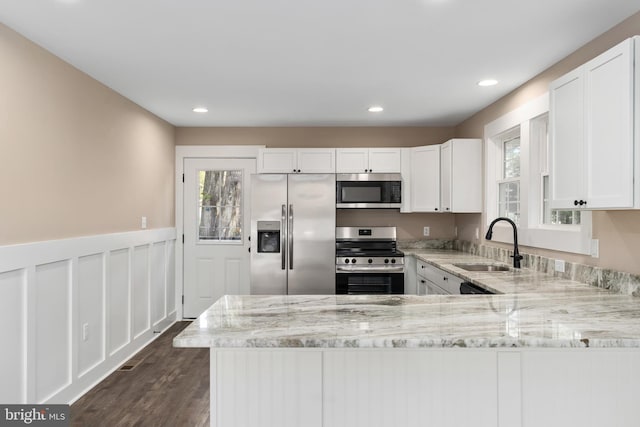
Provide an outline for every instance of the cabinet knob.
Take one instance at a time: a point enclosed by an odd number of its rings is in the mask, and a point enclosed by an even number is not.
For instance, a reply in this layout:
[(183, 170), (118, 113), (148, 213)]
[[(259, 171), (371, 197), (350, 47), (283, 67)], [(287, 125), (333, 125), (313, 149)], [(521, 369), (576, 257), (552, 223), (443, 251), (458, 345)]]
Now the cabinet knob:
[(422, 283), (426, 283), (425, 280), (421, 280), (420, 282)]
[(574, 200), (574, 206), (577, 206), (579, 204), (578, 200)]
[(296, 169), (293, 169), (294, 174), (296, 171)]
[(438, 208), (435, 208), (435, 211), (438, 211)]
[(447, 281), (449, 279), (447, 277), (443, 277), (443, 280)]

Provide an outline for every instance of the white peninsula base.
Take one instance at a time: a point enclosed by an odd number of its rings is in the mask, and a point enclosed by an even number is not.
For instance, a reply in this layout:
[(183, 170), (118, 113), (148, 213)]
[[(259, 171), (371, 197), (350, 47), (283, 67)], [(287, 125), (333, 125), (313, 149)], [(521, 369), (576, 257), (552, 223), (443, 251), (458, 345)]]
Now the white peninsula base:
[(465, 427), (502, 427), (639, 426), (640, 422), (637, 409), (640, 392), (640, 349), (608, 348), (381, 348), (377, 349), (355, 348), (211, 348), (211, 427), (394, 427), (408, 426)]

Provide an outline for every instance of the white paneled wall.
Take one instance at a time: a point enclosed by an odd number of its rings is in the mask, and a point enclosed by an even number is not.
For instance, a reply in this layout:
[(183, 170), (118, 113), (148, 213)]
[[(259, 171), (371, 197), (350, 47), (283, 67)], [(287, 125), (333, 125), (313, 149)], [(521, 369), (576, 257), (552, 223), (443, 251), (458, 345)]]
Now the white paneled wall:
[(102, 235), (8, 246), (0, 246), (0, 321), (3, 326), (2, 340), (3, 348), (0, 354), (0, 403), (70, 403), (119, 366), (174, 321), (176, 316), (175, 274), (175, 228)]

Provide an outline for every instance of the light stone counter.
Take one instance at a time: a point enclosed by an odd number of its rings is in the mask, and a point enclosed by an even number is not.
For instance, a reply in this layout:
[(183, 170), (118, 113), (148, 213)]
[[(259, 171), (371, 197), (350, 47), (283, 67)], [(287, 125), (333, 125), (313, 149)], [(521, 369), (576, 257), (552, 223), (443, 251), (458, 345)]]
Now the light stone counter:
[(497, 272), (467, 272), (452, 264), (494, 261), (460, 252), (421, 249), (404, 252), (501, 294), (492, 295), (288, 296), (226, 296), (220, 299), (173, 340), (176, 347), (210, 347), (210, 419), (212, 427), (306, 427), (437, 426), (446, 427), (547, 426), (551, 427), (616, 425), (622, 427), (637, 427), (637, 397), (640, 393), (640, 314), (638, 297), (616, 294), (591, 286), (528, 270)]
[(611, 293), (602, 289), (526, 269), (503, 272), (470, 272), (452, 265), (456, 263), (496, 263), (488, 259), (459, 252), (438, 250), (407, 250), (406, 253), (486, 288), (501, 293), (495, 295), (431, 296), (352, 296), (342, 295), (320, 296), (224, 296), (174, 339), (175, 347), (260, 348), (289, 347), (335, 348), (357, 347), (366, 348), (403, 347), (407, 348), (492, 347), (640, 347), (640, 300), (634, 297)]

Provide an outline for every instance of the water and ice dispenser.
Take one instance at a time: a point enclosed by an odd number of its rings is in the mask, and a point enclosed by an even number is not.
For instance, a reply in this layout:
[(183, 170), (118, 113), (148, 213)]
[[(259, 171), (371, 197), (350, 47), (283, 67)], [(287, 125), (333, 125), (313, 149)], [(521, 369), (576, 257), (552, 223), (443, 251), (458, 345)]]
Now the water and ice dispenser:
[(257, 221), (257, 236), (258, 240), (257, 245), (257, 251), (260, 253), (280, 253), (280, 247), (281, 225), (280, 221)]

